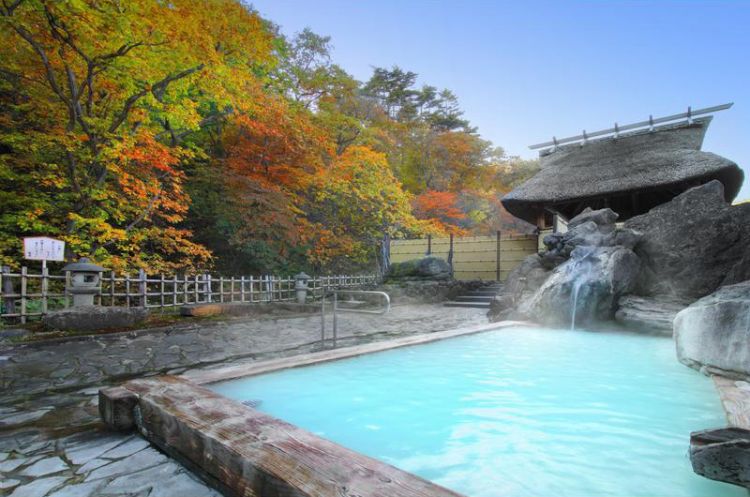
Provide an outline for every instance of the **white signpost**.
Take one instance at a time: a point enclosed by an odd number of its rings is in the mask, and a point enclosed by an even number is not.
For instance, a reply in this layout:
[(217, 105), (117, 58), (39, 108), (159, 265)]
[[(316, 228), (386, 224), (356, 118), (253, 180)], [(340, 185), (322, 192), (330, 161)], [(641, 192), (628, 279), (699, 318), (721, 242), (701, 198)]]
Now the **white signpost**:
[(63, 241), (47, 237), (24, 237), (24, 258), (31, 260), (41, 260), (43, 269), (46, 268), (46, 261), (64, 261), (65, 242)]

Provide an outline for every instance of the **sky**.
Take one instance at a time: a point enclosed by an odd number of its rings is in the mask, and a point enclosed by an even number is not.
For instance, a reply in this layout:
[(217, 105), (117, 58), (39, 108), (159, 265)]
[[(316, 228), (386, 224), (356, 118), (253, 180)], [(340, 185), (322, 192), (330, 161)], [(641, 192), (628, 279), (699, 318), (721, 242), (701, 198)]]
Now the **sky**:
[(289, 36), (309, 26), (316, 33), (332, 37), (334, 61), (359, 80), (368, 80), (373, 68), (397, 66), (420, 74), (418, 83), (451, 89), (458, 97), (466, 116), (484, 137), (513, 155), (529, 158), (537, 156), (527, 146), (536, 143), (613, 126), (685, 111), (734, 101), (734, 108), (716, 114), (707, 134), (703, 149), (729, 158), (742, 167), (747, 178), (737, 200), (750, 198), (750, 0), (579, 1), (569, 0), (543, 1), (333, 0), (253, 0), (252, 6)]

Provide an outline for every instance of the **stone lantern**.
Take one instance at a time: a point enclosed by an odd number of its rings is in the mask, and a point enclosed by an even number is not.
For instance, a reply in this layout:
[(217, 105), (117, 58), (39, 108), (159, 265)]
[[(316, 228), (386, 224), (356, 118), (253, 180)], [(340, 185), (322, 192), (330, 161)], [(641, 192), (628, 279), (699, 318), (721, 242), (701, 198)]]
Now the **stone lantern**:
[(303, 272), (301, 272), (294, 276), (295, 282), (295, 287), (297, 303), (302, 304), (306, 303), (306, 299), (308, 288), (308, 281), (311, 277)]
[(73, 307), (94, 306), (94, 296), (100, 292), (101, 273), (106, 269), (90, 262), (88, 258), (81, 258), (78, 262), (67, 264), (62, 271), (68, 271), (72, 274), (66, 291), (73, 295)]

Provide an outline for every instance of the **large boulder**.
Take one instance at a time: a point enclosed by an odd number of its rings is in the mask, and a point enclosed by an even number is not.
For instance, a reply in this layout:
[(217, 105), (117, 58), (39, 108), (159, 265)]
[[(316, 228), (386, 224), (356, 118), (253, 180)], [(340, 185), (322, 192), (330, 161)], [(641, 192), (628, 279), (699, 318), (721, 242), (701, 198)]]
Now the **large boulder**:
[[(630, 219), (625, 224), (625, 228), (640, 232), (642, 236), (634, 251), (643, 260), (644, 268), (638, 284), (638, 293), (644, 295), (667, 295), (691, 299), (700, 298), (710, 293), (724, 283), (735, 282), (750, 273), (747, 256), (750, 239), (750, 208), (745, 206), (732, 207), (724, 199), (724, 188), (721, 182), (715, 180), (686, 191), (669, 202), (656, 207), (647, 213)], [(732, 279), (724, 281), (730, 275)]]
[(81, 306), (48, 313), (41, 319), (46, 330), (54, 330), (88, 332), (111, 329), (126, 329), (141, 323), (148, 317), (149, 313), (148, 309), (140, 307), (125, 307), (115, 306), (111, 307), (97, 306)]
[(528, 256), (508, 274), (502, 292), (491, 301), (489, 310), (487, 315), (491, 322), (516, 318), (515, 308), (517, 304), (531, 296), (546, 280), (550, 272), (545, 266), (542, 258), (537, 253)]
[(532, 320), (558, 326), (583, 326), (612, 319), (616, 310), (619, 297), (630, 292), (634, 288), (640, 268), (640, 261), (633, 251), (627, 248), (615, 246), (599, 247), (581, 246), (574, 249), (569, 260), (552, 271), (550, 275), (533, 296), (521, 303), (517, 309), (520, 313)]
[(387, 276), (387, 280), (396, 279), (446, 280), (452, 277), (451, 266), (443, 259), (432, 256), (428, 256), (419, 259), (415, 259), (397, 263), (392, 263), (389, 269)]
[(680, 362), (697, 369), (703, 368), (728, 375), (746, 378), (750, 375), (750, 280), (742, 283), (722, 287), (713, 293), (697, 301), (677, 314), (674, 323), (674, 333), (676, 344), (677, 356)]
[(592, 222), (599, 226), (614, 227), (614, 225), (619, 216), (616, 212), (608, 208), (593, 210), (590, 208), (586, 208), (577, 216), (572, 219), (568, 222), (568, 229), (570, 230), (581, 224), (588, 222)]

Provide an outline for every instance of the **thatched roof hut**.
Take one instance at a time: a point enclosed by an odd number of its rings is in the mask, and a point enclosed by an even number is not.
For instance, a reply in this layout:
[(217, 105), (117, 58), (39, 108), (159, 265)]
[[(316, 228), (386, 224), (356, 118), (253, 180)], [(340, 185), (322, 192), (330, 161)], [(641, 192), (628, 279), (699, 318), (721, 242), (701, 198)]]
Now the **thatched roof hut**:
[(668, 201), (691, 187), (716, 179), (724, 183), (726, 200), (732, 201), (740, 189), (743, 179), (743, 172), (734, 162), (712, 153), (701, 151), (704, 135), (711, 121), (711, 116), (669, 125), (599, 140), (562, 146), (540, 152), (540, 171), (532, 178), (503, 197), (502, 203), (509, 212), (540, 227), (549, 226), (552, 213), (557, 212), (568, 218), (572, 218), (588, 206), (594, 209), (609, 207), (620, 214), (620, 221), (643, 213), (655, 206)]

